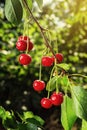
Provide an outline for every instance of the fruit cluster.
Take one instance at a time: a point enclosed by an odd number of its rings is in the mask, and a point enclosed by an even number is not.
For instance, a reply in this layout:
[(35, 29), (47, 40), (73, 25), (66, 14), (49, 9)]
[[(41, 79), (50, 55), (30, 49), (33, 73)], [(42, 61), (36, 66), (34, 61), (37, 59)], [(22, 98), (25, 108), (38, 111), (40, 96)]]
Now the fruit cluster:
[[(57, 106), (61, 105), (63, 101), (63, 96), (62, 92), (53, 92), (53, 94), (49, 97), (51, 98), (47, 98), (45, 97), (41, 99), (41, 105), (43, 108), (48, 109), (52, 107), (52, 105)], [(55, 61), (57, 62), (55, 63), (61, 63), (63, 60), (63, 55), (60, 53), (56, 53), (58, 54), (54, 54), (56, 55), (51, 57), (49, 56), (43, 56), (41, 60), (41, 62), (42, 66), (47, 67), (48, 67), (52, 66)], [(40, 91), (44, 90), (44, 89), (46, 86), (44, 81), (40, 80), (36, 80), (33, 82), (33, 86), (34, 90), (39, 92)]]
[[(17, 43), (16, 41), (16, 48), (20, 51), (24, 52), (24, 51), (28, 52), (32, 50), (33, 48), (33, 43), (31, 42), (29, 37), (27, 36), (20, 36), (18, 39)], [(29, 65), (31, 63), (32, 59), (30, 55), (28, 54), (22, 53), (21, 55), (20, 53), (19, 59), (19, 63), (23, 65)]]

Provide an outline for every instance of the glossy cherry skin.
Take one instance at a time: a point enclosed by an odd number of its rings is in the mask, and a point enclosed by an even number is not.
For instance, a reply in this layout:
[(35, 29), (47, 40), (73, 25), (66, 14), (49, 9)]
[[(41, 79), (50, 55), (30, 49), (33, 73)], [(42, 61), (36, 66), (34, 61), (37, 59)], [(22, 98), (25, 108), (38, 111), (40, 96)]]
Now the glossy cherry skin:
[(33, 87), (35, 91), (42, 91), (45, 87), (45, 82), (40, 80), (35, 80), (33, 83)]
[(60, 91), (59, 93), (54, 92), (51, 96), (51, 101), (53, 105), (58, 106), (62, 104), (63, 100), (63, 95)]
[(28, 51), (31, 51), (33, 48), (33, 44), (30, 40), (28, 43)]
[(30, 40), (28, 36), (20, 36), (18, 39), (17, 43), (16, 44), (16, 48), (20, 51), (25, 51), (27, 48), (28, 45), (28, 51), (31, 51), (33, 48), (33, 44)]
[(46, 99), (45, 97), (41, 99), (41, 106), (46, 109), (48, 109), (52, 107), (52, 104), (51, 99), (47, 98)]
[(16, 48), (20, 51), (25, 51), (27, 47), (27, 45), (26, 41), (22, 40), (18, 41), (16, 44)]
[(48, 56), (43, 56), (41, 62), (43, 66), (48, 67), (52, 66), (53, 65), (53, 61), (52, 57)]
[(55, 56), (59, 64), (60, 63), (62, 62), (64, 58), (62, 53), (56, 53)]
[(21, 54), (19, 57), (19, 63), (23, 65), (27, 65), (31, 63), (32, 59), (30, 55), (26, 54)]

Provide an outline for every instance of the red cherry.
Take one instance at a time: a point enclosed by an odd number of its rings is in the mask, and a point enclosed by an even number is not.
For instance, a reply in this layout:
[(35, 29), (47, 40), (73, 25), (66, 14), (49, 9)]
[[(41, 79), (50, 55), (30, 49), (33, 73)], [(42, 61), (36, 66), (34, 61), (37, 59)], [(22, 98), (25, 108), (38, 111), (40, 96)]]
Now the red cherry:
[(35, 91), (40, 91), (44, 89), (45, 87), (45, 82), (40, 80), (35, 80), (33, 83), (33, 87)]
[(55, 56), (59, 63), (61, 63), (63, 60), (63, 54), (59, 53), (55, 54)]
[[(28, 36), (21, 36), (18, 38), (18, 41), (16, 45), (16, 47), (18, 50), (20, 50), (20, 51), (25, 51), (27, 49), (27, 45), (28, 45), (28, 51), (32, 50), (33, 47), (33, 43), (30, 40)], [(22, 47), (19, 46), (24, 46), (24, 48), (23, 49), (21, 49)], [(23, 43), (25, 43), (25, 47)], [(22, 43), (22, 42), (24, 42)], [(21, 42), (20, 42), (21, 41)], [(21, 45), (20, 44), (21, 44)]]
[(46, 109), (48, 109), (52, 107), (52, 104), (51, 99), (45, 98), (45, 97), (41, 99), (41, 106)]
[(25, 65), (27, 65), (31, 63), (31, 59), (32, 60), (30, 55), (26, 54), (22, 54), (19, 56), (19, 60), (20, 64)]
[(16, 44), (16, 48), (20, 51), (25, 51), (27, 47), (27, 45), (26, 41), (22, 40), (18, 41)]
[(51, 96), (51, 100), (53, 105), (57, 106), (62, 104), (63, 100), (63, 95), (60, 91), (59, 93), (54, 92)]
[(27, 36), (20, 36), (18, 39), (18, 41), (22, 40), (27, 41), (31, 39)]
[(28, 45), (29, 43), (28, 51), (32, 50), (33, 48), (33, 44), (30, 40), (29, 42)]
[(43, 66), (48, 67), (52, 66), (53, 65), (53, 61), (52, 57), (48, 56), (44, 56), (43, 55), (42, 60), (41, 62)]

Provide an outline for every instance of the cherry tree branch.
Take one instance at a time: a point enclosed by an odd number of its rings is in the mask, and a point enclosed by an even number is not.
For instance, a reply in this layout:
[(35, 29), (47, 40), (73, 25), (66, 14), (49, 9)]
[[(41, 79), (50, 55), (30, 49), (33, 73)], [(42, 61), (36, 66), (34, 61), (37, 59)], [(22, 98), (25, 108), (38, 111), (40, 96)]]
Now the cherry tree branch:
[(42, 27), (34, 16), (28, 5), (26, 0), (22, 0), (23, 4), (27, 11), (31, 16), (32, 18), (35, 22), (39, 28), (42, 36), (45, 42), (44, 42), (47, 48), (49, 48), (53, 55), (55, 56), (55, 54), (51, 46), (50, 45), (46, 36), (44, 33), (44, 30), (46, 30)]

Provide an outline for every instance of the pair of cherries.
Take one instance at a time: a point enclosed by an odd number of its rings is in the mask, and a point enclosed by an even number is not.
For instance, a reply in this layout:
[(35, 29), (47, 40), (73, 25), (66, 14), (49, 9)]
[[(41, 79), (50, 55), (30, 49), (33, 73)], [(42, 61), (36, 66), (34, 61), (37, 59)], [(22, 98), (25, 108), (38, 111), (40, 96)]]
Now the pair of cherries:
[(55, 56), (49, 57), (51, 56), (43, 56), (41, 60), (42, 65), (46, 67), (48, 67), (52, 66), (55, 61), (56, 58), (57, 62), (57, 63), (61, 63), (63, 60), (63, 54), (59, 53), (56, 53)]
[[(54, 92), (51, 96), (50, 99), (45, 97), (41, 99), (41, 106), (44, 108), (48, 109), (52, 107), (52, 105), (58, 106), (61, 105), (62, 101), (63, 103), (63, 95), (60, 91), (59, 93)], [(33, 87), (35, 91), (42, 91), (45, 87), (45, 82), (40, 80), (35, 80), (33, 83)]]
[[(31, 51), (33, 48), (33, 43), (31, 42), (29, 37), (27, 36), (21, 36), (17, 39), (19, 40), (16, 42), (16, 47), (18, 50), (23, 52), (24, 51)], [(19, 59), (19, 63), (23, 65), (27, 65), (31, 63), (32, 59), (30, 55), (28, 54), (22, 53), (21, 55), (20, 53)]]

